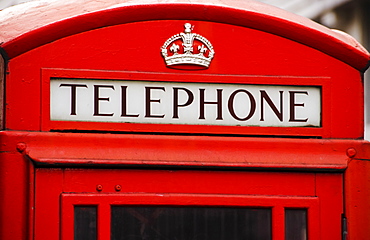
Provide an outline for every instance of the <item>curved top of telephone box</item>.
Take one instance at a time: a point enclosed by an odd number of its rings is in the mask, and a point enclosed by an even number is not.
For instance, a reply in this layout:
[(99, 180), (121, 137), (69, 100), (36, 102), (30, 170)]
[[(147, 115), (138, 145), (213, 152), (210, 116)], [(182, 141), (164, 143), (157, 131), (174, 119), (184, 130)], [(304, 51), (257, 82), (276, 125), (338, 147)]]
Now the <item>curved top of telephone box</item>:
[(133, 22), (159, 20), (202, 20), (236, 25), (255, 29), (274, 34), (307, 45), (342, 61), (359, 70), (365, 70), (369, 61), (369, 53), (352, 37), (342, 32), (329, 29), (310, 20), (269, 5), (254, 1), (226, 0), (125, 0), (105, 1), (93, 0), (89, 1), (81, 0), (65, 0), (61, 1), (53, 0), (37, 0), (5, 9), (0, 12), (0, 43), (8, 58), (11, 59), (26, 52), (64, 37), (99, 28)]

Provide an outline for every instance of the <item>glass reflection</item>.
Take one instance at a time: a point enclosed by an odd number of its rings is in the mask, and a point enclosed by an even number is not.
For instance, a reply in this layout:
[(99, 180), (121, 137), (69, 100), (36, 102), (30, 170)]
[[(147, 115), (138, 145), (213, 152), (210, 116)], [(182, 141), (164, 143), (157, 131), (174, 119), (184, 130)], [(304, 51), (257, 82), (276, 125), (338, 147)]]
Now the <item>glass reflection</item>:
[(74, 240), (96, 240), (97, 238), (97, 226), (96, 222), (97, 214), (97, 208), (94, 206), (75, 206), (74, 211)]
[(285, 212), (285, 239), (288, 240), (307, 240), (307, 209), (286, 209)]
[(271, 239), (271, 209), (253, 208), (223, 208), (201, 207), (130, 207), (117, 206), (112, 207), (111, 218), (111, 240), (165, 240), (169, 239), (174, 240), (236, 240), (240, 239), (257, 240), (266, 240)]

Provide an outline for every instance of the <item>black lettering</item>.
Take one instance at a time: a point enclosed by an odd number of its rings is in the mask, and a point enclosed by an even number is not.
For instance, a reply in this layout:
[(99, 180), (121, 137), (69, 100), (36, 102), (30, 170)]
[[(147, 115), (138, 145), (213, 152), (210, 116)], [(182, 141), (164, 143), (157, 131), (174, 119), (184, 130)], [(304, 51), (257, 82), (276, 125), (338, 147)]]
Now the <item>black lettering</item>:
[(160, 99), (151, 99), (151, 90), (155, 89), (165, 91), (165, 88), (163, 87), (145, 87), (145, 117), (158, 118), (164, 118), (165, 115), (152, 115), (151, 112), (151, 103), (153, 102), (160, 103)]
[(99, 97), (99, 92), (100, 88), (110, 88), (114, 90), (114, 86), (110, 85), (94, 85), (94, 116), (112, 116), (115, 114), (113, 113), (100, 113), (99, 110), (99, 101), (108, 101), (109, 103), (109, 97), (103, 98)]
[(264, 100), (265, 100), (278, 118), (282, 123), (283, 120), (283, 91), (279, 91), (280, 95), (280, 112), (274, 104), (271, 99), (266, 92), (267, 91), (262, 90), (260, 91), (261, 95), (261, 116), (260, 121), (264, 121), (264, 103), (263, 105)]
[[(179, 107), (183, 107), (188, 106), (193, 102), (194, 98), (194, 97), (193, 93), (189, 90), (185, 88), (175, 88), (174, 86), (173, 91), (173, 118), (179, 118), (178, 113), (178, 111)], [(179, 104), (178, 94), (179, 90), (182, 90), (186, 92), (188, 96), (188, 97), (187, 101), (183, 104)]]
[(302, 94), (309, 95), (307, 91), (289, 91), (290, 105), (290, 117), (289, 122), (307, 122), (308, 120), (308, 118), (304, 119), (296, 119), (295, 114), (295, 107), (304, 107), (304, 103), (295, 103), (295, 95), (298, 94)]
[(222, 113), (222, 93), (223, 89), (217, 89), (217, 101), (215, 102), (207, 102), (205, 101), (205, 97), (204, 95), (205, 89), (199, 89), (200, 91), (200, 112), (199, 119), (205, 119), (205, 104), (216, 104), (217, 106), (217, 116), (216, 120), (223, 120)]
[(77, 90), (76, 92), (77, 87), (81, 87), (88, 88), (88, 86), (83, 84), (60, 84), (59, 88), (60, 87), (71, 87), (71, 111), (70, 115), (76, 115), (76, 100)]
[(127, 86), (121, 86), (121, 117), (137, 117), (140, 115), (138, 114), (128, 114), (127, 111)]
[[(252, 94), (248, 91), (244, 89), (238, 89), (231, 94), (228, 101), (228, 107), (229, 111), (233, 118), (240, 121), (246, 121), (250, 119), (254, 114), (256, 109), (256, 102)], [(236, 95), (237, 94), (241, 92), (245, 93), (248, 95), (250, 103), (250, 110), (248, 116), (244, 117), (246, 118), (241, 118), (236, 115), (234, 108), (234, 99)]]

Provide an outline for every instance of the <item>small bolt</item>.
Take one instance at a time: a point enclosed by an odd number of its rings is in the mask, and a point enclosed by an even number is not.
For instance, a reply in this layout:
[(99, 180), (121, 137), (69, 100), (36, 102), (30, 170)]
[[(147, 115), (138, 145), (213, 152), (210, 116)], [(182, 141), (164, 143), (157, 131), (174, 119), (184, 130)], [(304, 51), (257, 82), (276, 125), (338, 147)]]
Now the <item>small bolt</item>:
[(99, 185), (96, 186), (96, 190), (98, 191), (102, 191), (103, 190), (103, 186), (99, 184)]
[(24, 143), (17, 143), (16, 147), (17, 151), (21, 153), (25, 152), (25, 151), (27, 147), (28, 146)]
[(347, 156), (351, 158), (355, 157), (355, 156), (357, 153), (356, 149), (352, 148), (348, 148), (347, 151)]
[(116, 191), (121, 191), (121, 189), (122, 189), (120, 185), (116, 185), (115, 188)]

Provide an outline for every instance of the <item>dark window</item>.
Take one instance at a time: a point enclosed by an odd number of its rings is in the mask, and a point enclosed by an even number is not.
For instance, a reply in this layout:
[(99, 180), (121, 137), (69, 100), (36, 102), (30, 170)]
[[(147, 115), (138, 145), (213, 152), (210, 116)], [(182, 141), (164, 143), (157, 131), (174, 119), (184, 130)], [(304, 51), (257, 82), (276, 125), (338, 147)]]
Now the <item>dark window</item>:
[(97, 226), (96, 222), (97, 216), (97, 208), (94, 206), (75, 206), (74, 211), (74, 240), (96, 240), (97, 238)]
[(271, 209), (265, 208), (230, 208), (224, 207), (222, 208), (208, 207), (133, 207), (113, 206), (111, 214), (111, 240), (163, 240), (167, 239), (176, 240), (239, 240), (237, 239), (260, 240), (271, 239)]
[(285, 212), (285, 239), (288, 240), (307, 240), (307, 210), (305, 209), (286, 209)]

